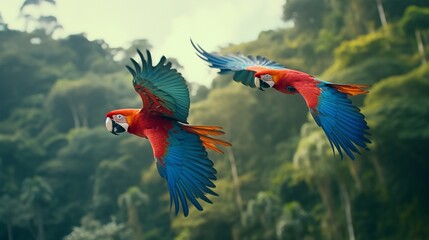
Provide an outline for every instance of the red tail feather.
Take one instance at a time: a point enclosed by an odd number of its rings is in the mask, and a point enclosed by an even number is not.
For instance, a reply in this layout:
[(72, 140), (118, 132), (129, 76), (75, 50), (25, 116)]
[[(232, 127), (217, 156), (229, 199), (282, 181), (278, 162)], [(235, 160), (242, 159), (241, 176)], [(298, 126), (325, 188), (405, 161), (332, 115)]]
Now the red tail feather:
[(218, 126), (198, 126), (182, 125), (182, 126), (186, 131), (199, 135), (204, 147), (208, 149), (210, 149), (219, 153), (223, 153), (223, 151), (219, 149), (217, 145), (227, 146), (231, 146), (232, 145), (228, 142), (210, 137), (209, 135), (217, 136), (222, 135), (225, 133), (219, 129), (223, 129), (222, 128)]
[(363, 88), (367, 88), (371, 87), (369, 85), (357, 84), (333, 84), (331, 83), (327, 85), (336, 89), (341, 92), (351, 96), (357, 96), (355, 95), (365, 94), (369, 92)]

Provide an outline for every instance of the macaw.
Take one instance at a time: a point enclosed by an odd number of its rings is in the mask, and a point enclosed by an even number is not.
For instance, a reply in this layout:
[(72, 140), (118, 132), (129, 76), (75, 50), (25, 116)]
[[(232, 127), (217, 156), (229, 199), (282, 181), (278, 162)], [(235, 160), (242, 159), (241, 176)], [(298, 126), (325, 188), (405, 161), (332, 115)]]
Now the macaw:
[(357, 146), (362, 148), (368, 150), (367, 144), (371, 142), (367, 138), (369, 128), (364, 116), (358, 107), (354, 106), (348, 96), (354, 96), (369, 93), (364, 89), (369, 87), (368, 85), (352, 84), (340, 84), (332, 83), (318, 79), (309, 74), (300, 71), (289, 69), (278, 63), (260, 56), (245, 56), (240, 54), (227, 56), (216, 53), (209, 53), (199, 46), (194, 44), (191, 39), (191, 42), (198, 56), (209, 64), (211, 68), (220, 69), (219, 74), (233, 73), (233, 80), (240, 82), (244, 85), (262, 90), (266, 88), (273, 88), (285, 94), (301, 94), (306, 102), (310, 112), (318, 126), (322, 128), (328, 139), (333, 152), (335, 153), (334, 146), (341, 158), (343, 158), (343, 150), (351, 159), (355, 159), (354, 153), (360, 154)]
[(188, 200), (199, 210), (204, 210), (197, 198), (209, 203), (213, 203), (205, 194), (219, 196), (211, 188), (215, 188), (215, 184), (211, 181), (216, 180), (216, 171), (213, 166), (213, 162), (209, 159), (206, 149), (210, 149), (223, 154), (219, 146), (232, 146), (228, 142), (210, 137), (224, 134), (221, 127), (215, 126), (194, 126), (187, 123), (190, 103), (189, 92), (185, 80), (179, 72), (172, 68), (172, 64), (163, 55), (158, 64), (153, 66), (150, 51), (146, 52), (147, 59), (137, 50), (142, 62), (141, 67), (134, 59), (130, 59), (135, 67), (126, 66), (132, 75), (134, 89), (141, 98), (143, 105), (141, 109), (120, 109), (111, 111), (106, 114), (106, 129), (116, 135), (126, 132), (150, 140), (159, 175), (166, 180), (170, 196), (170, 210), (174, 202), (176, 216), (178, 213), (181, 205), (183, 213), (187, 217), (189, 213)]

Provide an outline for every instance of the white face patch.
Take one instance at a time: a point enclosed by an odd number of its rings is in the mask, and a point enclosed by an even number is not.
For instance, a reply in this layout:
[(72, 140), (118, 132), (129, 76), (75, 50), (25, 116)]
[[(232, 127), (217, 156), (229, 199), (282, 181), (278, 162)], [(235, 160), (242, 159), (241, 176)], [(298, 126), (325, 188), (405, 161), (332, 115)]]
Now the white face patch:
[(268, 74), (264, 74), (260, 76), (260, 79), (266, 82), (271, 81), (272, 81), (272, 76)]
[(127, 123), (126, 119), (125, 118), (122, 114), (116, 114), (118, 115), (113, 115), (112, 117), (115, 122), (119, 124), (122, 123)]

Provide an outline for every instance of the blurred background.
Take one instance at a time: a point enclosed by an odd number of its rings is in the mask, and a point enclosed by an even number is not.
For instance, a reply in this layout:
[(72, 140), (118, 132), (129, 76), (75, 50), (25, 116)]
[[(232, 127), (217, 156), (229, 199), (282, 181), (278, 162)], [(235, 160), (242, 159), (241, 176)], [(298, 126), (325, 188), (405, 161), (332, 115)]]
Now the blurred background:
[[(429, 143), (429, 3), (425, 0), (341, 0), (211, 1), (144, 1), (0, 0), (0, 240), (35, 240), (217, 239), (429, 239), (429, 158), (427, 154)], [(113, 109), (142, 106), (133, 89), (130, 75), (124, 66), (135, 53), (135, 48), (152, 50), (156, 59), (165, 55), (188, 80), (191, 93), (190, 124), (222, 125), (227, 133), (224, 138), (234, 145), (223, 154), (209, 153), (219, 174), (213, 206), (205, 203), (203, 213), (192, 208), (188, 218), (170, 213), (167, 185), (157, 173), (149, 143), (144, 139), (129, 135), (114, 136), (105, 130), (104, 123), (105, 113)], [(219, 76), (197, 57), (189, 42), (190, 37), (209, 51), (262, 55), (291, 68), (301, 70), (331, 82), (365, 84), (372, 86), (368, 95), (353, 98), (354, 103), (361, 108), (371, 128), (371, 151), (365, 151), (354, 161), (334, 156), (322, 130), (316, 126), (301, 96), (287, 96), (271, 90), (264, 92), (248, 88), (231, 80), (231, 76)]]

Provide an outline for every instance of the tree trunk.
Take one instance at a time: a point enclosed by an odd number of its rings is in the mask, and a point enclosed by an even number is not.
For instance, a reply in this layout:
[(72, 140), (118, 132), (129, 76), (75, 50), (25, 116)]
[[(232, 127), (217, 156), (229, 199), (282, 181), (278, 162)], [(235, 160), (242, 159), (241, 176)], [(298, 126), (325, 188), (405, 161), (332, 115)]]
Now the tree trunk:
[(43, 218), (41, 209), (38, 207), (34, 210), (36, 210), (36, 214), (35, 218), (37, 230), (37, 240), (45, 240), (45, 237), (43, 223)]
[(344, 208), (346, 216), (347, 227), (349, 238), (349, 240), (355, 240), (354, 227), (353, 228), (352, 217), (351, 207), (350, 198), (347, 189), (344, 184), (341, 184), (340, 182), (340, 190), (343, 196), (344, 204)]
[(84, 127), (88, 128), (89, 126), (87, 118), (87, 114), (82, 114), (83, 117), (81, 118), (83, 118), (82, 123), (83, 127)]
[(7, 223), (7, 230), (8, 236), (8, 240), (13, 240), (13, 238), (12, 227), (10, 223)]
[(359, 167), (358, 162), (353, 162), (349, 161), (348, 165), (350, 170), (351, 175), (355, 183), (356, 187), (360, 192), (362, 188), (362, 183), (359, 172)]
[(141, 227), (138, 216), (138, 212), (137, 207), (130, 204), (131, 206), (128, 207), (128, 220), (129, 224), (132, 228), (134, 233), (134, 239), (137, 240), (142, 240), (143, 238), (142, 230)]
[(229, 162), (230, 160), (231, 171), (233, 182), (233, 184), (236, 196), (237, 205), (239, 209), (240, 215), (241, 224), (244, 225), (244, 220), (243, 215), (244, 217), (243, 203), (241, 195), (240, 185), (237, 168), (235, 157), (233, 152), (231, 148), (227, 148), (228, 156)]
[(385, 181), (383, 171), (382, 166), (376, 154), (374, 154), (373, 157), (370, 158), (372, 163), (373, 163), (377, 176), (380, 182), (384, 185)]
[(386, 29), (387, 25), (387, 21), (384, 9), (382, 2), (382, 0), (376, 0), (377, 4), (377, 7), (381, 23), (383, 28)]
[(29, 20), (29, 18), (25, 18), (24, 32), (28, 32)]
[(80, 126), (79, 115), (78, 117), (77, 111), (75, 107), (72, 103), (71, 100), (68, 100), (68, 101), (70, 108), (74, 124), (74, 128), (79, 128)]
[(341, 239), (339, 232), (340, 232), (338, 226), (335, 216), (335, 211), (334, 206), (335, 206), (333, 198), (332, 190), (330, 186), (329, 181), (318, 179), (315, 183), (323, 202), (327, 210), (326, 216), (325, 218), (326, 220), (322, 222), (322, 228), (326, 229), (327, 235), (328, 233), (327, 239)]
[(427, 63), (425, 55), (424, 46), (422, 39), (421, 31), (417, 29), (416, 28), (415, 32), (417, 43), (419, 53), (421, 57), (421, 61), (422, 65), (426, 64)]

